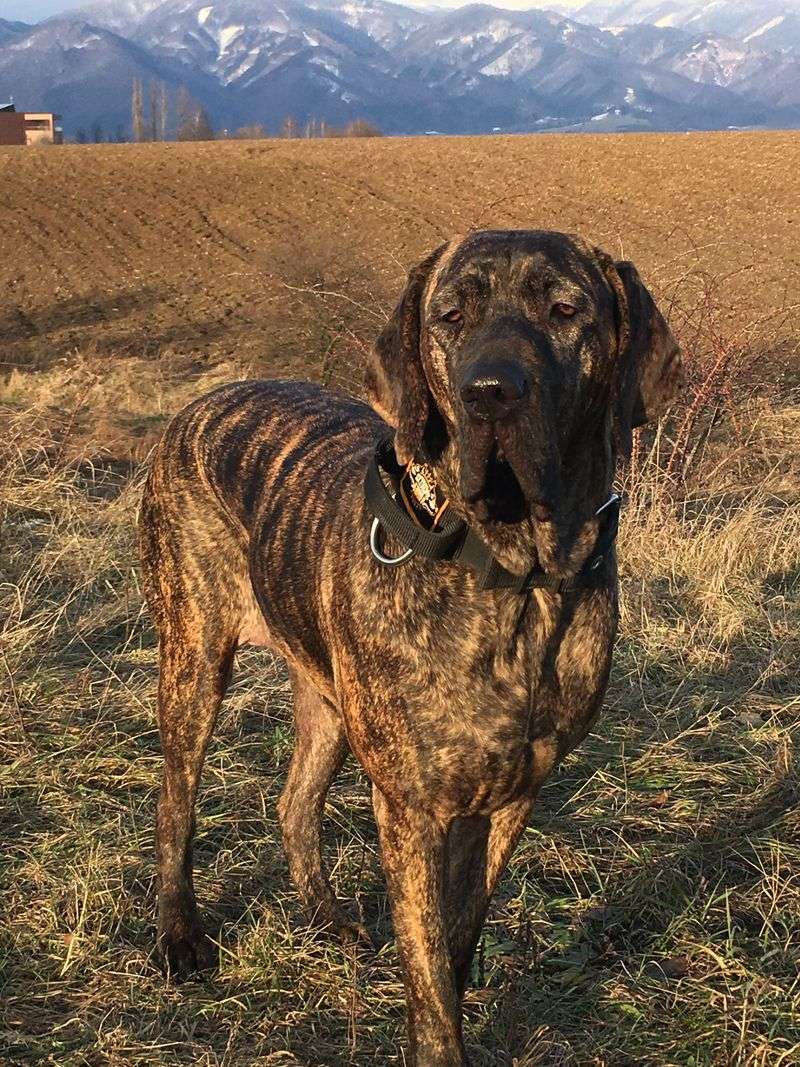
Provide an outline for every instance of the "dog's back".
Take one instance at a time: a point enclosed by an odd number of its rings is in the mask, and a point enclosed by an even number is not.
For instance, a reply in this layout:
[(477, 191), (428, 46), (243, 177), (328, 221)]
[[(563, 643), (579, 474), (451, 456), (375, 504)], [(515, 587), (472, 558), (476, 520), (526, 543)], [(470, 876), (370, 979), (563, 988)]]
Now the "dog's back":
[(172, 421), (154, 454), (149, 482), (162, 496), (167, 482), (173, 492), (182, 482), (191, 486), (193, 494), (204, 484), (242, 528), (249, 529), (264, 500), (257, 490), (266, 485), (304, 500), (311, 486), (315, 491), (337, 480), (386, 426), (373, 410), (352, 397), (306, 382), (283, 380), (262, 380), (234, 383), (215, 390), (182, 410)]
[[(355, 471), (386, 426), (373, 410), (352, 397), (306, 382), (261, 380), (229, 384), (199, 399), (175, 416), (154, 453), (140, 512), (140, 542), (147, 599), (159, 629), (169, 624), (169, 605), (184, 582), (208, 608), (218, 601), (222, 614), (241, 612), (264, 631), (254, 606), (248, 575), (251, 544), (258, 531), (269, 530), (269, 556), (273, 558), (307, 556), (306, 571), (311, 572), (327, 536), (323, 527), (334, 518), (342, 496), (359, 480)], [(253, 626), (245, 622), (239, 644), (253, 637)]]

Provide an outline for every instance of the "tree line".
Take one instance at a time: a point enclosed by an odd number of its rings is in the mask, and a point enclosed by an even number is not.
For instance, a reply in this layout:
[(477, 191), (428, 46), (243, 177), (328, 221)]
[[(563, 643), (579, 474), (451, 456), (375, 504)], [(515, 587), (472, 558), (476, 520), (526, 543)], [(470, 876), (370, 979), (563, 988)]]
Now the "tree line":
[[(154, 142), (167, 140), (170, 127), (170, 118), (173, 108), (167, 87), (162, 82), (150, 82), (146, 102), (142, 81), (136, 78), (133, 83), (131, 105), (133, 140), (137, 142)], [(176, 117), (174, 138), (180, 141), (203, 140), (212, 140), (215, 136), (207, 110), (190, 96), (189, 90), (182, 86), (178, 89), (174, 107)]]
[[(263, 123), (242, 126), (234, 130), (223, 129), (215, 131), (206, 108), (194, 99), (186, 87), (180, 87), (173, 98), (164, 82), (152, 81), (145, 87), (140, 79), (133, 79), (131, 97), (131, 138), (135, 143), (171, 141), (201, 141), (230, 138), (241, 139), (258, 139), (270, 137), (296, 138), (371, 137), (382, 135), (380, 129), (366, 118), (356, 118), (341, 128), (312, 117), (302, 124), (292, 115), (286, 115), (277, 131), (271, 134)], [(120, 123), (112, 133), (107, 134), (100, 122), (95, 122), (88, 131), (84, 127), (77, 129), (74, 138), (77, 143), (123, 143), (129, 140), (127, 132)]]
[[(327, 138), (350, 137), (371, 137), (382, 136), (382, 132), (372, 121), (362, 118), (356, 118), (343, 127), (338, 127), (328, 123), (324, 120), (319, 120), (312, 118), (302, 125), (290, 114), (284, 118), (279, 131), (279, 136), (285, 138)], [(248, 131), (252, 131), (254, 127), (244, 127), (241, 132), (241, 136), (253, 136)], [(261, 132), (255, 136), (270, 136), (262, 127), (257, 127)], [(241, 131), (237, 131), (235, 135), (239, 136)]]

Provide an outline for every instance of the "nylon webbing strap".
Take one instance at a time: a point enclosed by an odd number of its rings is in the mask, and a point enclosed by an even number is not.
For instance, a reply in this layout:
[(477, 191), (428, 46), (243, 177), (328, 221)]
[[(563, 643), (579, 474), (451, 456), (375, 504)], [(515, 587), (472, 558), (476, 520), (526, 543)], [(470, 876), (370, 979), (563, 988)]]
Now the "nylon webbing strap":
[(384, 530), (393, 535), (407, 548), (412, 549), (416, 555), (432, 559), (444, 559), (452, 557), (457, 545), (465, 537), (467, 525), (457, 518), (446, 521), (442, 531), (426, 530), (416, 524), (388, 491), (380, 471), (382, 467), (397, 486), (399, 472), (390, 441), (384, 440), (379, 445), (375, 456), (368, 466), (365, 482), (365, 498), (371, 513), (379, 519)]
[[(402, 472), (395, 457), (392, 438), (385, 438), (379, 442), (374, 455), (367, 468), (364, 488), (367, 507), (383, 528), (416, 556), (436, 560), (450, 560), (476, 572), (480, 576), (480, 590), (506, 589), (520, 594), (537, 587), (563, 593), (579, 585), (593, 584), (600, 576), (600, 568), (618, 533), (620, 498), (615, 495), (597, 513), (601, 518), (597, 544), (579, 574), (572, 578), (560, 579), (550, 576), (538, 565), (525, 575), (517, 575), (507, 570), (497, 561), (481, 538), (462, 520), (446, 508), (441, 531), (425, 530), (414, 522), (396, 498)], [(386, 474), (395, 490), (393, 495), (387, 487), (382, 472)]]

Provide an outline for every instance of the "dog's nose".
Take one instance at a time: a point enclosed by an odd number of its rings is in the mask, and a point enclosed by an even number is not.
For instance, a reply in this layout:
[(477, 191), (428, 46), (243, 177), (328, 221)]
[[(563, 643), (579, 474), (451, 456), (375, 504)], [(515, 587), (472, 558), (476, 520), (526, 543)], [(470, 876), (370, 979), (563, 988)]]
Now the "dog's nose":
[(496, 421), (505, 419), (513, 415), (530, 391), (528, 375), (520, 364), (508, 361), (486, 362), (481, 361), (473, 366), (468, 373), (460, 391), (461, 398), (468, 413), (474, 417), (488, 421)]

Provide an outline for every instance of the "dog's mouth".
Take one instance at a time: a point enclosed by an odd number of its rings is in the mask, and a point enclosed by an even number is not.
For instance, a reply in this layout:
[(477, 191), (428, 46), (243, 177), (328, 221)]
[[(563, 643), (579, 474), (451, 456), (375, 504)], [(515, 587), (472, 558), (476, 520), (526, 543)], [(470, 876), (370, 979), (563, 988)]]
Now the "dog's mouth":
[(531, 447), (525, 443), (525, 436), (518, 427), (483, 425), (472, 428), (465, 443), (461, 480), (463, 498), (478, 521), (511, 524), (520, 522), (534, 510), (534, 514), (547, 510), (531, 460)]
[(470, 502), (473, 506), (476, 516), (479, 520), (511, 524), (521, 521), (525, 516), (528, 510), (526, 498), (517, 476), (501, 445), (495, 440), (485, 464), (483, 484)]

